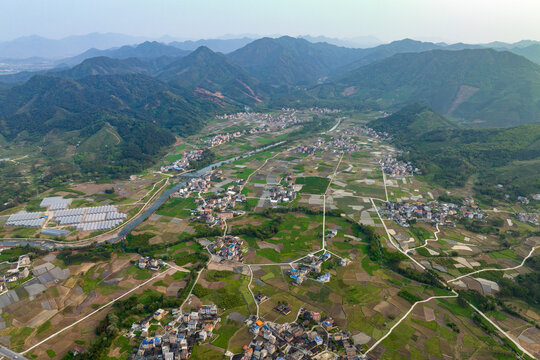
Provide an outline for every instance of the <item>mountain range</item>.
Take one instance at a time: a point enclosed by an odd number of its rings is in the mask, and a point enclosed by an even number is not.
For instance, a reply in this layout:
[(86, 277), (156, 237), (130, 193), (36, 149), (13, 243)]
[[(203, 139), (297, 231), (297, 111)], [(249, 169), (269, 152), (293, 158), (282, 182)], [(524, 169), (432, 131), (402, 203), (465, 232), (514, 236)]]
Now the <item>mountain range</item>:
[(92, 48), (97, 48), (106, 49), (131, 44), (136, 44), (147, 40), (145, 38), (121, 34), (111, 33), (102, 34), (100, 33), (92, 33), (84, 35), (74, 35), (59, 39), (50, 39), (34, 35), (23, 37), (9, 41), (4, 42), (0, 42), (0, 58), (24, 58), (37, 57), (53, 59), (58, 59), (76, 55)]
[[(420, 117), (424, 122), (400, 125), (404, 129), (428, 129), (432, 131), (454, 131), (453, 127), (468, 128), (513, 127), (529, 123), (540, 123), (540, 66), (515, 53), (460, 44), (450, 46), (407, 39), (367, 49), (354, 49), (289, 37), (258, 39), (229, 54), (217, 53), (204, 45), (191, 52), (156, 42), (145, 42), (136, 46), (125, 46), (104, 51), (87, 51), (81, 62), (75, 65), (37, 72), (25, 72), (0, 78), (0, 139), (8, 144), (38, 143), (48, 150), (50, 143), (77, 146), (73, 153), (84, 172), (125, 173), (137, 168), (137, 161), (147, 163), (177, 135), (182, 136), (196, 133), (214, 114), (239, 110), (247, 106), (257, 109), (285, 106), (324, 106), (351, 109), (381, 110), (392, 112), (408, 104), (419, 102), (444, 115), (444, 122), (440, 117), (426, 113)], [(92, 165), (91, 159), (98, 159), (104, 147), (98, 139), (107, 139), (107, 147), (116, 151), (98, 168)], [(153, 142), (142, 131), (156, 135), (160, 140), (157, 147), (146, 145), (141, 139)], [(537, 44), (523, 43), (519, 50), (532, 54)], [(1, 84), (8, 79), (12, 84)]]
[(135, 46), (127, 45), (117, 48), (104, 50), (100, 50), (93, 48), (86, 51), (74, 57), (63, 59), (58, 62), (59, 66), (63, 65), (72, 66), (78, 64), (87, 59), (95, 57), (106, 57), (118, 59), (136, 58), (145, 59), (153, 59), (161, 57), (181, 57), (187, 55), (192, 51), (180, 49), (179, 48), (154, 41), (152, 42), (147, 41)]
[(230, 59), (245, 69), (262, 82), (272, 85), (307, 85), (315, 83), (322, 77), (329, 75), (331, 70), (352, 62), (359, 58), (362, 50), (340, 47), (326, 43), (311, 43), (307, 40), (288, 37), (282, 37), (277, 39), (269, 38), (263, 38), (255, 41), (229, 54)]

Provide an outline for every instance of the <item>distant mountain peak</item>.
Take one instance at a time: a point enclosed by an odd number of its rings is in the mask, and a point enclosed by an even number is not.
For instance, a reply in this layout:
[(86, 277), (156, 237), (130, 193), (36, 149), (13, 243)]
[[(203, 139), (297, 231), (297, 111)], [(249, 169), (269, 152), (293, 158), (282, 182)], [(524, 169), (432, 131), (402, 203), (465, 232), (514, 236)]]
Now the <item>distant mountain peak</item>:
[(206, 46), (203, 45), (203, 46), (198, 47), (197, 49), (187, 56), (201, 56), (212, 55), (216, 54), (216, 53)]

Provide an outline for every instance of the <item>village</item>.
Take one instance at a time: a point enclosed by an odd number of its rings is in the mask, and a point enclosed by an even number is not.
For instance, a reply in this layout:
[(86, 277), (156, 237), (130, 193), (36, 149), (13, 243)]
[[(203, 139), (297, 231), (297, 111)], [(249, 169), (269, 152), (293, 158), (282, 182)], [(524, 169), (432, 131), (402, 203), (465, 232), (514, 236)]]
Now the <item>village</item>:
[(346, 133), (351, 135), (355, 135), (359, 134), (366, 135), (371, 139), (379, 141), (387, 142), (391, 142), (392, 138), (389, 133), (385, 132), (380, 132), (368, 127), (362, 126), (355, 126), (354, 128), (346, 130)]
[(192, 150), (186, 151), (182, 153), (182, 157), (180, 159), (173, 162), (170, 165), (161, 167), (160, 171), (165, 172), (173, 170), (178, 171), (183, 171), (189, 169), (193, 162), (203, 159), (204, 154), (204, 150), (198, 149), (196, 150)]
[(389, 175), (390, 177), (401, 178), (409, 176), (420, 173), (419, 169), (413, 166), (412, 164), (400, 161), (395, 158), (390, 154), (384, 154), (379, 162), (385, 174)]
[(268, 189), (268, 198), (271, 205), (276, 206), (281, 203), (288, 203), (292, 201), (296, 198), (296, 192), (294, 189), (294, 180), (290, 174), (286, 174), (285, 176), (278, 181), (277, 176), (270, 175), (267, 179), (267, 184), (271, 185)]
[[(294, 285), (300, 285), (307, 279), (311, 279), (323, 283), (331, 282), (331, 274), (327, 272), (321, 275), (323, 268), (323, 263), (331, 259), (332, 255), (330, 252), (324, 251), (320, 256), (310, 255), (302, 259), (301, 266), (297, 268), (293, 267), (287, 272)], [(340, 266), (349, 266), (350, 260), (345, 258), (339, 258), (338, 262)], [(329, 235), (328, 233), (327, 238), (333, 238), (338, 232), (334, 230)]]
[(334, 152), (347, 152), (351, 153), (360, 151), (363, 144), (358, 142), (350, 136), (333, 137), (332, 141), (328, 142), (321, 138), (317, 138), (314, 143), (306, 145), (303, 144), (298, 146), (295, 148), (296, 152), (301, 154), (308, 155), (312, 155), (319, 151)]
[(210, 252), (220, 258), (220, 261), (225, 261), (225, 260), (239, 263), (243, 263), (243, 257), (247, 249), (244, 245), (244, 240), (236, 236), (227, 235), (217, 239), (209, 245)]
[(265, 130), (262, 128), (254, 128), (249, 130), (245, 130), (229, 133), (219, 134), (212, 137), (204, 142), (204, 145), (210, 148), (212, 148), (231, 141), (247, 134), (254, 134), (259, 133)]
[(176, 191), (172, 196), (180, 198), (189, 198), (197, 196), (194, 201), (197, 205), (192, 214), (194, 219), (202, 222), (211, 227), (216, 226), (224, 226), (226, 220), (238, 215), (242, 215), (244, 211), (234, 209), (237, 203), (246, 202), (246, 196), (241, 193), (241, 188), (245, 181), (240, 179), (236, 180), (225, 188), (214, 189), (216, 192), (215, 196), (208, 197), (200, 195), (210, 192), (212, 184), (210, 183), (222, 180), (222, 171), (213, 171), (199, 178), (190, 179), (185, 186)]
[[(335, 324), (333, 319), (316, 311), (310, 311), (301, 308), (295, 322), (281, 324), (268, 321), (252, 315), (246, 319), (245, 323), (250, 332), (254, 337), (252, 341), (243, 347), (243, 353), (235, 357), (242, 360), (269, 359), (309, 359), (327, 350), (340, 354), (340, 359), (364, 359), (361, 354), (362, 349), (360, 344), (356, 344), (353, 336), (349, 332), (343, 331)], [(213, 337), (213, 333), (221, 321), (216, 305), (201, 305), (197, 310), (186, 313), (180, 313), (178, 309), (174, 309), (169, 312), (160, 308), (151, 315), (132, 325), (129, 336), (142, 339), (138, 348), (129, 358), (135, 360), (162, 360), (190, 359), (194, 346)], [(162, 329), (154, 332), (152, 329)], [(170, 320), (167, 324), (162, 322)]]
[[(156, 310), (153, 315), (147, 317), (141, 321), (133, 324), (129, 336), (142, 338), (142, 342), (136, 352), (131, 355), (130, 359), (143, 360), (166, 360), (189, 359), (191, 355), (193, 348), (198, 342), (202, 342), (211, 337), (216, 326), (221, 320), (218, 315), (218, 310), (216, 305), (203, 305), (196, 311), (192, 311), (189, 313), (182, 313), (177, 309), (173, 309), (170, 314), (173, 318), (173, 320), (163, 326), (161, 323), (169, 314), (166, 310), (160, 309)], [(163, 333), (150, 336), (152, 326), (164, 329)]]
[(536, 213), (529, 213), (521, 212), (516, 215), (518, 221), (526, 223), (528, 222), (536, 226), (540, 224), (540, 214)]
[(403, 203), (391, 201), (382, 203), (380, 210), (381, 215), (391, 219), (397, 224), (404, 227), (409, 227), (411, 221), (423, 221), (427, 223), (455, 227), (457, 219), (463, 218), (481, 220), (488, 216), (476, 206), (473, 199), (465, 199), (464, 204), (460, 206), (456, 204), (436, 201), (431, 201), (426, 203), (420, 202), (409, 202)]
[(310, 311), (301, 308), (295, 322), (281, 324), (268, 321), (252, 316), (246, 320), (246, 324), (254, 337), (250, 344), (244, 346), (244, 351), (241, 360), (270, 359), (292, 359), (296, 360), (311, 359), (327, 350), (339, 353), (341, 359), (361, 359), (361, 345), (355, 345), (353, 338), (349, 332), (343, 331), (336, 326), (333, 319), (316, 311)]

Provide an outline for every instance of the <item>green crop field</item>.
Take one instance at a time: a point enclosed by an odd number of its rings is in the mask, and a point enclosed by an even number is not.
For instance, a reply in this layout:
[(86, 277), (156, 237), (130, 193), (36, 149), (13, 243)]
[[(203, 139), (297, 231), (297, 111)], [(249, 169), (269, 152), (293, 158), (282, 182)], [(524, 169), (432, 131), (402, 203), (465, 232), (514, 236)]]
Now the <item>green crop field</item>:
[(327, 188), (330, 181), (328, 178), (311, 176), (311, 177), (297, 177), (295, 183), (303, 186), (300, 192), (302, 193), (315, 194), (324, 194)]

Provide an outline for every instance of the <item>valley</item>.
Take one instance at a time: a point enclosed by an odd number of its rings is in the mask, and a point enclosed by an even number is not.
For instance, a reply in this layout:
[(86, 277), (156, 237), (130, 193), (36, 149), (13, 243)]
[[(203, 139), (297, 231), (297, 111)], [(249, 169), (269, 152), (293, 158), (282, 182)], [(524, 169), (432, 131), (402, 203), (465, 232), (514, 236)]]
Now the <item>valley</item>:
[[(199, 134), (179, 140), (147, 174), (124, 183), (73, 185), (54, 195), (75, 195), (73, 203), (111, 187), (122, 190), (106, 201), (127, 210), (131, 204), (153, 200), (174, 183), (174, 195), (120, 241), (90, 249), (68, 251), (69, 246), (78, 242), (73, 236), (59, 241), (61, 251), (54, 257), (27, 248), (33, 259), (32, 269), (49, 260), (70, 276), (39, 295), (9, 304), (8, 328), (4, 331), (10, 339), (9, 347), (29, 358), (60, 354), (83, 348), (87, 355), (106, 350), (109, 357), (128, 358), (143, 339), (167, 339), (184, 327), (182, 314), (196, 311), (201, 304), (217, 304), (220, 320), (203, 341), (185, 332), (191, 358), (220, 358), (228, 354), (251, 354), (255, 346), (284, 351), (276, 334), (300, 327), (306, 329), (291, 339), (314, 339), (314, 347), (295, 346), (288, 353), (308, 351), (319, 358), (354, 352), (362, 357), (393, 358), (398, 356), (422, 358), (422, 354), (488, 358), (519, 353), (534, 359), (535, 350), (526, 339), (536, 338), (537, 308), (510, 294), (506, 278), (535, 275), (534, 258), (538, 240), (537, 226), (517, 219), (530, 205), (496, 200), (496, 209), (463, 202), (474, 194), (472, 189), (459, 196), (424, 178), (404, 161), (388, 136), (390, 128), (378, 132), (368, 127), (380, 116), (316, 108), (303, 110), (288, 109), (269, 113), (232, 113), (210, 122)], [(168, 169), (167, 165), (199, 147), (210, 146), (215, 162), (275, 143), (273, 147), (198, 171), (199, 178), (179, 178), (184, 170)], [(68, 288), (80, 295), (71, 298), (71, 308), (59, 303), (50, 311), (24, 317), (15, 311), (41, 302), (48, 295)], [(432, 210), (428, 217), (413, 213), (398, 221), (387, 209), (389, 204), (430, 206)], [(170, 313), (141, 332), (128, 331), (131, 326), (157, 310), (152, 303), (164, 308)], [(217, 255), (212, 248), (225, 235), (239, 238), (237, 259), (228, 251)], [(111, 339), (83, 330), (100, 322), (119, 321)], [(164, 267), (153, 272), (136, 265), (141, 256), (164, 259)], [(269, 138), (265, 132), (248, 132), (264, 123), (275, 124), (286, 124)], [(255, 344), (254, 320), (263, 322), (262, 345)], [(130, 300), (145, 304), (116, 320)], [(458, 209), (455, 215), (433, 210), (450, 204)], [(468, 214), (471, 210), (486, 217), (469, 223)], [(141, 345), (138, 351), (161, 351), (162, 347)], [(14, 290), (23, 299), (27, 291), (24, 285)], [(214, 135), (249, 130), (235, 137)], [(84, 311), (73, 317), (69, 312), (74, 306)], [(497, 292), (504, 295), (496, 302), (489, 296)], [(16, 248), (2, 251), (7, 260)], [(305, 272), (301, 281), (291, 271)], [(22, 342), (17, 336), (19, 332), (27, 334)], [(414, 115), (412, 119), (426, 119), (425, 115)], [(28, 239), (32, 245), (41, 241)], [(481, 230), (489, 224), (489, 232)]]
[(540, 357), (540, 272), (538, 250), (540, 243), (540, 67), (535, 56), (538, 42), (474, 44), (446, 44), (405, 39), (368, 48), (352, 48), (287, 36), (272, 38), (161, 42), (153, 41), (61, 55), (50, 68), (0, 75), (0, 355), (29, 359), (231, 359), (242, 360), (283, 359), (534, 359)]

